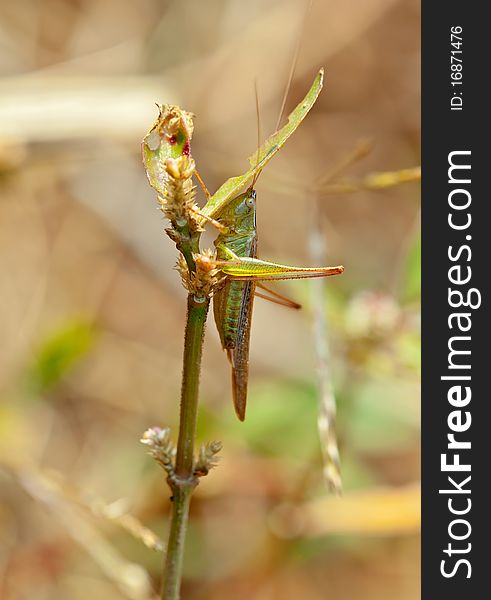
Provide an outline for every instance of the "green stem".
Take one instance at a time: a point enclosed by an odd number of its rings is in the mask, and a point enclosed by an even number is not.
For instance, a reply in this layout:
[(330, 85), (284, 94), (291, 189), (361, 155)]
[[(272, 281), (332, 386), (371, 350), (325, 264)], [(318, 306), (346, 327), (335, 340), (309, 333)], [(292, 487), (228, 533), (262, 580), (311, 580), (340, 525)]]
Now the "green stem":
[(194, 254), (199, 252), (199, 235), (191, 235), (189, 224), (181, 225), (174, 221), (173, 222), (173, 228), (179, 235), (179, 240), (176, 244), (177, 248), (183, 255), (187, 264), (190, 273), (196, 271), (196, 267), (194, 259)]
[(205, 324), (209, 306), (209, 299), (196, 299), (191, 293), (188, 297), (183, 364), (179, 433), (177, 447), (175, 474), (169, 481), (173, 494), (173, 503), (170, 529), (164, 573), (162, 600), (178, 600), (181, 580), (185, 538), (188, 520), (190, 500), (194, 489), (198, 483), (198, 479), (194, 473), (194, 451), (198, 405), (199, 380)]

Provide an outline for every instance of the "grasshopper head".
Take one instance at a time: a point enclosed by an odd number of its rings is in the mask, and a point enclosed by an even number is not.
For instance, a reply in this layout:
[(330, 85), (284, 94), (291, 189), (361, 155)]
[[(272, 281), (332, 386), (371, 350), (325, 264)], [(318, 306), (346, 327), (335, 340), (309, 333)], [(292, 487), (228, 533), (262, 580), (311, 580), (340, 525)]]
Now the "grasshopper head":
[(256, 191), (250, 187), (247, 191), (239, 195), (232, 200), (219, 218), (219, 221), (225, 225), (237, 234), (248, 233), (254, 230), (256, 226)]

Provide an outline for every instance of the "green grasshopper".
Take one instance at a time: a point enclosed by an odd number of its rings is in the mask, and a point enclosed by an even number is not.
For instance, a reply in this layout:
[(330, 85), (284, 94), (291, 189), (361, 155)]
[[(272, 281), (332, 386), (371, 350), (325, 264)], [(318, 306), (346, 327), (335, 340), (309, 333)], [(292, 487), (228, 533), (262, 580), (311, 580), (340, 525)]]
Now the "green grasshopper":
[[(254, 295), (260, 295), (256, 290), (256, 286), (264, 287), (259, 282), (271, 280), (322, 277), (340, 274), (344, 270), (343, 266), (311, 268), (286, 266), (257, 259), (256, 204), (255, 184), (263, 167), (279, 149), (303, 119), (315, 101), (321, 89), (323, 72), (320, 71), (311, 89), (304, 100), (290, 115), (288, 124), (274, 134), (269, 139), (257, 152), (255, 164), (251, 161), (251, 169), (243, 176), (228, 180), (207, 203), (204, 211), (207, 217), (217, 222), (220, 232), (215, 242), (217, 256), (215, 263), (226, 276), (223, 286), (215, 292), (213, 299), (215, 321), (223, 348), (227, 353), (232, 369), (232, 389), (234, 406), (239, 420), (244, 421), (247, 397), (249, 350)], [(271, 294), (277, 298), (276, 302), (298, 308), (300, 306), (265, 288)], [(233, 196), (234, 191), (243, 186), (245, 181), (252, 176), (253, 180), (246, 192)]]
[[(246, 192), (234, 198), (217, 216), (217, 220), (224, 228), (215, 241), (217, 252), (217, 265), (227, 277), (222, 288), (215, 292), (213, 299), (214, 316), (223, 349), (226, 350), (232, 369), (232, 388), (234, 407), (239, 419), (243, 421), (245, 417), (247, 394), (249, 350), (253, 303), (258, 282), (269, 280), (321, 277), (340, 274), (344, 270), (343, 266), (311, 268), (291, 267), (257, 259), (256, 206), (256, 193), (252, 185)], [(284, 304), (299, 308), (299, 306), (283, 298)], [(279, 295), (267, 289), (274, 296)]]

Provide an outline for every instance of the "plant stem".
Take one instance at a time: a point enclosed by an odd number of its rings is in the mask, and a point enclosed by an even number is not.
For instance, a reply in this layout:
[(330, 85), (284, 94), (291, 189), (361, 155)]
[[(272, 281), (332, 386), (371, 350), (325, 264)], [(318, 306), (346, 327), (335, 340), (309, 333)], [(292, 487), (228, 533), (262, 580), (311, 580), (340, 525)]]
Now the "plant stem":
[(196, 299), (191, 293), (188, 297), (184, 349), (179, 431), (176, 460), (175, 475), (168, 480), (173, 494), (173, 503), (167, 553), (164, 568), (164, 577), (162, 595), (162, 600), (178, 600), (180, 587), (184, 552), (184, 546), (191, 496), (199, 478), (194, 473), (194, 451), (198, 405), (199, 381), (205, 325), (209, 306), (209, 298)]

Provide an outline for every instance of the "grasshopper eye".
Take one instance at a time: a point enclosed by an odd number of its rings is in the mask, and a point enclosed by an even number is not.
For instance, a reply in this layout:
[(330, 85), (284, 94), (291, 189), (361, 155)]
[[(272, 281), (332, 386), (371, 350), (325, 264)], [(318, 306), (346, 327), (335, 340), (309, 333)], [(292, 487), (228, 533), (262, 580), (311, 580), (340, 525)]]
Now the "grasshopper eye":
[(255, 192), (252, 192), (251, 195), (246, 198), (245, 203), (248, 208), (254, 208), (256, 203), (256, 196)]

